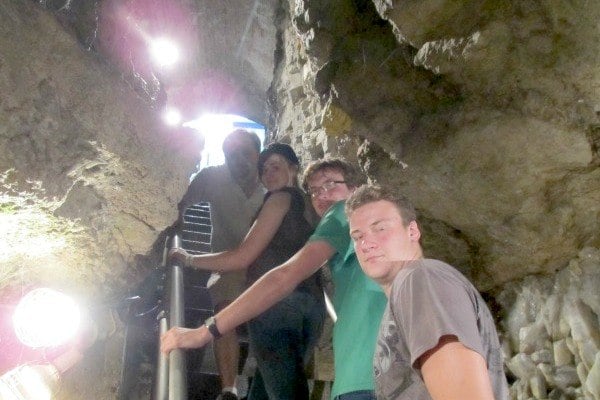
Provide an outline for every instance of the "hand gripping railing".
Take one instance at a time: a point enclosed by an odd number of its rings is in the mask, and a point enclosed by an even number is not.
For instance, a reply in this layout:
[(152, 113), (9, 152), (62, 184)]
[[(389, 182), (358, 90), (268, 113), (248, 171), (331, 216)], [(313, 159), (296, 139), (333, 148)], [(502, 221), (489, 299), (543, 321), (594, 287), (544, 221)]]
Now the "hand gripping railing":
[[(157, 376), (155, 381), (154, 396), (154, 400), (187, 400), (187, 374), (185, 354), (182, 349), (177, 349), (170, 352), (168, 357), (158, 351), (157, 372)], [(170, 268), (169, 275), (169, 309), (168, 322), (164, 311), (159, 314), (159, 335), (165, 333), (169, 328), (178, 327), (182, 327), (185, 325), (184, 316), (184, 295), (183, 268), (176, 262), (171, 261), (169, 264)], [(179, 236), (175, 235), (172, 242), (172, 248), (180, 248), (180, 241)]]

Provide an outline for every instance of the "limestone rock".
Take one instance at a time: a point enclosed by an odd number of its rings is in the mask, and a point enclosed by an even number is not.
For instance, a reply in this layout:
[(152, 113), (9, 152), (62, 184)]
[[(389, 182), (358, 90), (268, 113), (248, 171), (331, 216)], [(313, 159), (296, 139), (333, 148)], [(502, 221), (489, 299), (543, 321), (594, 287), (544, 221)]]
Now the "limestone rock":
[(554, 361), (555, 365), (559, 366), (573, 364), (573, 355), (570, 351), (564, 339), (562, 339), (553, 343), (553, 347)]
[(537, 371), (535, 375), (529, 380), (529, 384), (533, 397), (537, 399), (545, 399), (547, 396), (547, 389), (545, 379), (543, 375), (540, 371)]
[(516, 354), (508, 363), (508, 367), (511, 372), (517, 377), (522, 380), (527, 381), (533, 377), (536, 373), (536, 366), (529, 356), (522, 354)]
[(598, 320), (598, 316), (594, 314), (592, 310), (580, 301), (573, 301), (565, 304), (565, 316), (571, 328), (571, 334), (579, 355), (585, 364), (587, 368), (591, 368), (594, 363), (594, 357), (600, 350), (600, 330)]
[(596, 353), (594, 364), (590, 370), (584, 385), (585, 390), (593, 396), (593, 399), (597, 400), (600, 399), (600, 352)]
[(542, 363), (551, 363), (554, 361), (553, 358), (552, 353), (550, 350), (546, 349), (541, 349), (531, 354), (531, 358), (533, 362), (537, 364)]
[(548, 337), (545, 327), (540, 321), (536, 321), (534, 324), (521, 328), (519, 332), (519, 352), (523, 353), (530, 354), (537, 350), (541, 350), (544, 343)]

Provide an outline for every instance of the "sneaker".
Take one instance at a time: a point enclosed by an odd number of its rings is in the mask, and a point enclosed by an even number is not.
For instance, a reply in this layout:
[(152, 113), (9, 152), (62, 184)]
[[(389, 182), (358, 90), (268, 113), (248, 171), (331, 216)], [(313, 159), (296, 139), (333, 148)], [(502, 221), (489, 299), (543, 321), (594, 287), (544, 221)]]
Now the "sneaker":
[(238, 400), (238, 399), (237, 395), (231, 392), (228, 391), (220, 393), (217, 397), (216, 400)]

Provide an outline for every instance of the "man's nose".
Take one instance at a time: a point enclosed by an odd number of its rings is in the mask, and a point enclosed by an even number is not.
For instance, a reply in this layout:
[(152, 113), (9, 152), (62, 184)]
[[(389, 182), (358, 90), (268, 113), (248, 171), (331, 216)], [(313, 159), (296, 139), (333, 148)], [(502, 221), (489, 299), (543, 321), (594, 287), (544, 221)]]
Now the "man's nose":
[(327, 199), (329, 198), (328, 193), (329, 191), (323, 188), (318, 188), (316, 191), (316, 197), (320, 199)]
[(376, 245), (371, 239), (370, 241), (368, 237), (364, 237), (360, 239), (360, 246), (362, 251), (366, 253), (367, 253), (372, 250), (376, 247)]

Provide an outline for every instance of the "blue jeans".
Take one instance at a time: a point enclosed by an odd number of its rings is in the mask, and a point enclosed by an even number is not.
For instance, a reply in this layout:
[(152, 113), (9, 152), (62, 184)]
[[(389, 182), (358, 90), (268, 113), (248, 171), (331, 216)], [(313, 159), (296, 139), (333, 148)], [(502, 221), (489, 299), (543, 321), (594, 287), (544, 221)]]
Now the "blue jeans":
[(356, 391), (343, 394), (336, 396), (334, 400), (376, 400), (376, 397), (374, 392), (369, 390), (362, 390), (360, 391)]
[(324, 300), (303, 292), (295, 291), (287, 297), (259, 316), (248, 322), (248, 328), (250, 349), (257, 362), (257, 369), (248, 396), (248, 400), (254, 400), (309, 399), (309, 392), (305, 368), (310, 357), (311, 353), (319, 338), (325, 317)]

